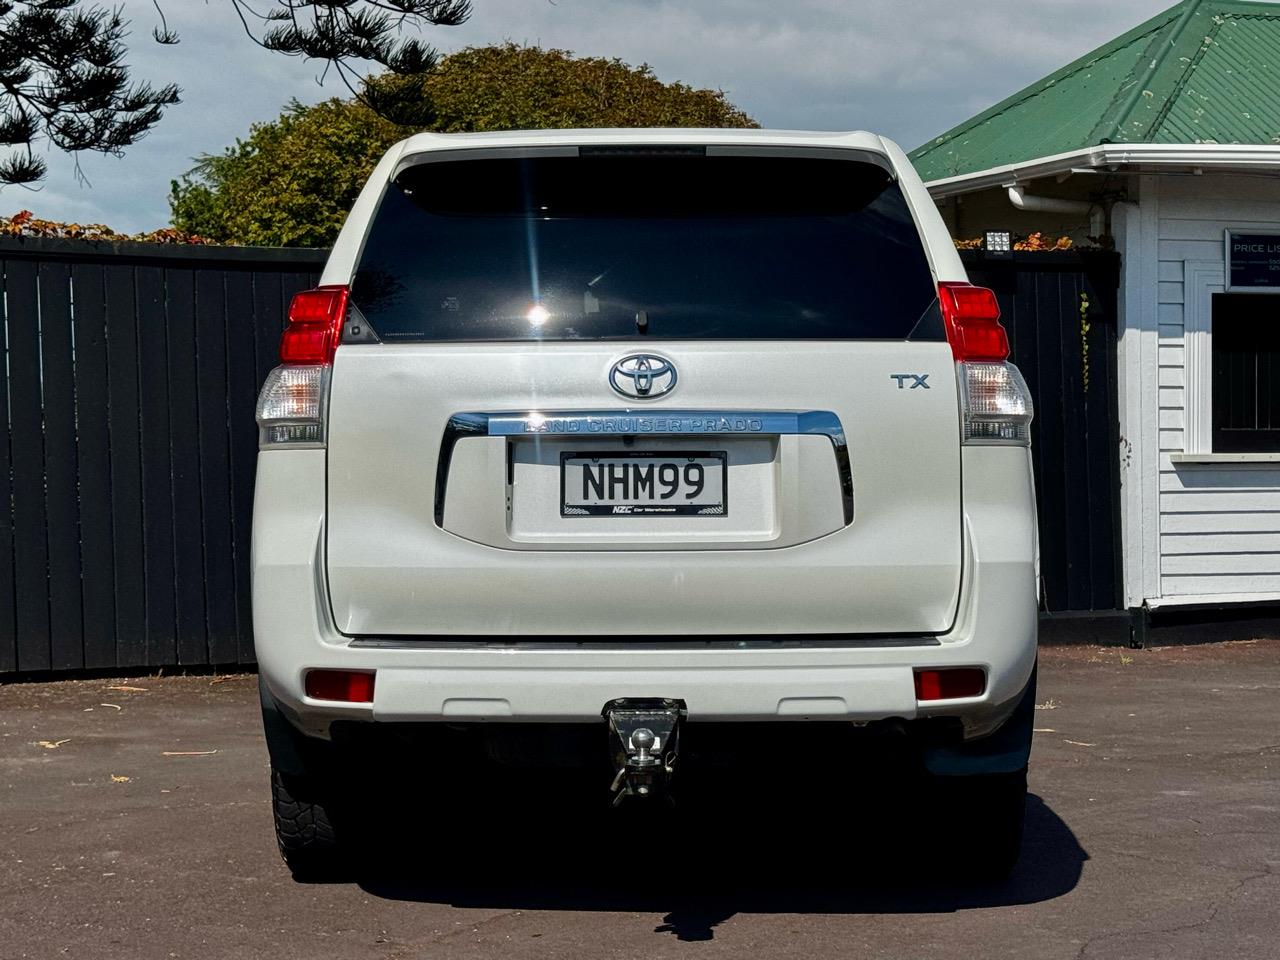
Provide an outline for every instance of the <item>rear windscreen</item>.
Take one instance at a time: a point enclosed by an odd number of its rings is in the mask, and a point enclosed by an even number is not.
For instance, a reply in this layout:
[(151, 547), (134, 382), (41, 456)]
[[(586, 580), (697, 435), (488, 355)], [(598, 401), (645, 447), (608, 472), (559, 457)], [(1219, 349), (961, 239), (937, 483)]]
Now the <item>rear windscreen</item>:
[(918, 233), (897, 183), (880, 167), (860, 161), (795, 157), (606, 155), (442, 161), (408, 167), (388, 186), (366, 239), (351, 291), (354, 302), (383, 341), (675, 339), (879, 339), (942, 338), (941, 326), (921, 321), (934, 311), (936, 293)]

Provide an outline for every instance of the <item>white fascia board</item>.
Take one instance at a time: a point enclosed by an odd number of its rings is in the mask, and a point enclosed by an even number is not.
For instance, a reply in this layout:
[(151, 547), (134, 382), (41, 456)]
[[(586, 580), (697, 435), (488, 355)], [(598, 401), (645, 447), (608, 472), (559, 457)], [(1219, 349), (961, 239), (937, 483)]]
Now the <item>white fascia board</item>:
[(1161, 168), (1196, 168), (1208, 170), (1233, 170), (1280, 169), (1280, 145), (1198, 144), (1107, 144), (931, 181), (925, 185), (935, 199), (999, 187), (1003, 187), (1069, 172), (1074, 168), (1119, 168), (1120, 172), (1161, 172)]
[(1075, 151), (997, 167), (962, 175), (927, 182), (926, 187), (935, 199), (997, 187), (1008, 186), (1062, 173), (1076, 167), (1091, 167), (1096, 165), (1093, 154), (1097, 148)]

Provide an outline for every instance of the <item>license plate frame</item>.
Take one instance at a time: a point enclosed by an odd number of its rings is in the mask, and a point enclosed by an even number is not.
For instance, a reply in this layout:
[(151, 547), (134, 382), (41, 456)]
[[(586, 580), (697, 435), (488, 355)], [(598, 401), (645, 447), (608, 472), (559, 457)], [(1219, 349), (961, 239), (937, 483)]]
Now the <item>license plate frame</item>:
[[(560, 517), (575, 519), (589, 517), (683, 517), (698, 516), (722, 518), (728, 516), (728, 451), (710, 451), (658, 450), (646, 451), (624, 450), (603, 451), (568, 451), (560, 453)], [(720, 498), (718, 503), (667, 503), (627, 504), (614, 502), (582, 503), (568, 504), (566, 482), (569, 462), (574, 460), (635, 461), (649, 460), (664, 463), (690, 462), (694, 460), (719, 462), (720, 468)], [(678, 489), (671, 499), (679, 495)]]

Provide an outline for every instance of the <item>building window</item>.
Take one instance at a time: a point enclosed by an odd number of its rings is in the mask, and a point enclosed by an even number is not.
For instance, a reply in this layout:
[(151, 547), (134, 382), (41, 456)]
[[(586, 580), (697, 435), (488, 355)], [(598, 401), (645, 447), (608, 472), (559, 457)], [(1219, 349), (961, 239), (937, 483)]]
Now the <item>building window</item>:
[(1260, 294), (1214, 294), (1212, 306), (1212, 448), (1214, 452), (1280, 452), (1280, 295)]

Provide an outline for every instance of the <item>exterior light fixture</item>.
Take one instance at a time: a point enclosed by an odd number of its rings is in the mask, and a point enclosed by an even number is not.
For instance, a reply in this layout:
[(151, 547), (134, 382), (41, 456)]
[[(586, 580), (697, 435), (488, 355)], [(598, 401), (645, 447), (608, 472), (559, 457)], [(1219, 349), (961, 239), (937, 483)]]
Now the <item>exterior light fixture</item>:
[(1013, 254), (1012, 235), (1010, 231), (986, 231), (984, 239), (984, 250), (989, 255), (1007, 257)]

